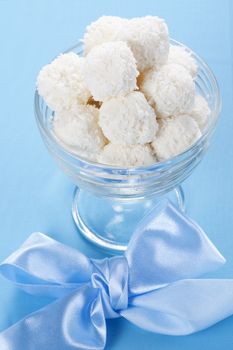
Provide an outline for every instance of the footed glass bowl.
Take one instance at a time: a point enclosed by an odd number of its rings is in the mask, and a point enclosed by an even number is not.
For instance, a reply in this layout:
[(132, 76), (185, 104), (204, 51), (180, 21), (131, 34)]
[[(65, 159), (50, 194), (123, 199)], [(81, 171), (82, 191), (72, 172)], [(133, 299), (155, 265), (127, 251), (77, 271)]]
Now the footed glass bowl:
[[(220, 111), (221, 102), (219, 88), (213, 73), (204, 61), (188, 48), (184, 48), (193, 55), (196, 60), (199, 68), (196, 80), (196, 89), (208, 102), (211, 112), (208, 125), (199, 140), (184, 152), (169, 160), (162, 162), (158, 162), (149, 166), (122, 168), (95, 163), (75, 154), (59, 141), (53, 131), (52, 125), (53, 113), (48, 107), (42, 98), (35, 91), (35, 113), (37, 122), (41, 135), (48, 150), (54, 158), (58, 165), (71, 179), (76, 186), (72, 208), (73, 218), (81, 233), (91, 242), (113, 253), (125, 251), (128, 242), (135, 228), (144, 215), (149, 211), (165, 196), (170, 197), (181, 210), (185, 210), (184, 197), (180, 184), (188, 177), (201, 160), (209, 147), (211, 137), (215, 128)], [(82, 54), (82, 44), (80, 43), (65, 52), (73, 51)], [(174, 40), (170, 40), (173, 45), (185, 46)]]

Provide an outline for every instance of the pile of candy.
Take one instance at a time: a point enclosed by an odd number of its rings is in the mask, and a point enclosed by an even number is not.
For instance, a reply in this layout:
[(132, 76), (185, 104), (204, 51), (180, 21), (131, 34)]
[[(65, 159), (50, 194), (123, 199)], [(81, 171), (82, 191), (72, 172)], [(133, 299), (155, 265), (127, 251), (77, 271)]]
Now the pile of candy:
[(148, 16), (140, 18), (126, 19), (108, 16), (103, 16), (87, 27), (84, 37), (84, 56), (82, 57), (73, 52), (60, 55), (51, 63), (42, 68), (38, 76), (37, 85), (38, 91), (50, 108), (54, 111), (53, 128), (55, 134), (60, 142), (78, 155), (92, 161), (110, 165), (127, 167), (142, 166), (169, 159), (189, 148), (201, 135), (208, 122), (210, 111), (206, 100), (195, 92), (195, 79), (198, 67), (194, 59), (188, 51), (181, 46), (170, 45), (167, 25), (163, 20), (157, 17)]

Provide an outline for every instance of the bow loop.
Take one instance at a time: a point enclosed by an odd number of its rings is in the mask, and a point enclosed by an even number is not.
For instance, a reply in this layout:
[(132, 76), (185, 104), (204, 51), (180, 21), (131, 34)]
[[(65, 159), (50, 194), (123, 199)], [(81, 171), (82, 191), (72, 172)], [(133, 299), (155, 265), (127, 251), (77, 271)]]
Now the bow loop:
[(67, 246), (39, 232), (35, 232), (27, 239), (21, 247), (7, 258), (0, 266), (0, 270), (1, 274), (14, 283), (21, 289), (30, 294), (34, 294), (40, 296), (44, 295), (54, 298), (59, 298), (68, 294), (81, 285), (89, 282), (92, 271), (92, 265), (90, 259), (76, 249)]
[(106, 318), (114, 318), (119, 317), (118, 311), (126, 309), (128, 305), (128, 264), (126, 258), (122, 256), (116, 257), (108, 258), (101, 260), (92, 260), (93, 266), (93, 273), (91, 279), (92, 287), (100, 289), (104, 312)]
[(189, 217), (182, 213), (169, 201), (163, 201), (158, 205), (147, 215), (142, 220), (137, 227), (129, 243), (128, 248), (125, 254), (128, 262), (130, 272), (129, 287), (129, 292), (131, 296), (145, 293), (181, 279), (194, 278), (216, 269), (226, 262), (223, 257), (209, 239), (203, 230), (193, 221)]

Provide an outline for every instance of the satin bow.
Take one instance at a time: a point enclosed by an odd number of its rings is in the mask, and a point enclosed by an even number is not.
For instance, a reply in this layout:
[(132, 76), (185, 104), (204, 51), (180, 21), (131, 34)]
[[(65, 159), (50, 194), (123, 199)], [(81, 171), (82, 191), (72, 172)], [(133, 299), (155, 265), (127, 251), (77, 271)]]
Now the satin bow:
[(171, 203), (167, 202), (156, 208), (142, 220), (132, 237), (125, 255), (100, 260), (90, 259), (75, 249), (66, 246), (40, 233), (33, 233), (23, 245), (0, 265), (0, 273), (26, 292), (39, 296), (43, 295), (55, 298), (52, 303), (28, 316), (0, 334), (0, 350), (39, 350), (104, 349), (106, 339), (106, 326), (105, 319), (122, 316), (139, 327), (155, 332), (173, 335), (186, 335), (210, 326), (233, 313), (233, 280), (195, 279), (199, 275), (214, 270), (225, 262), (224, 259), (199, 226), (186, 216), (178, 211)]

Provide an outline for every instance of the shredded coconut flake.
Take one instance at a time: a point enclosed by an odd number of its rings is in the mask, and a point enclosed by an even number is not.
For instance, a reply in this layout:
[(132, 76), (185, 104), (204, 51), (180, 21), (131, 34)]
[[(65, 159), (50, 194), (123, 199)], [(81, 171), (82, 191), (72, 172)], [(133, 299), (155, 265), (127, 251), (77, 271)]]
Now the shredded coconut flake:
[(202, 95), (198, 95), (195, 97), (194, 108), (190, 111), (189, 115), (196, 121), (199, 126), (201, 130), (205, 129), (205, 128), (208, 124), (210, 113), (210, 109), (207, 102), (204, 97), (200, 96)]
[(58, 112), (71, 110), (76, 108), (78, 104), (86, 104), (91, 95), (83, 79), (83, 70), (84, 58), (80, 57), (76, 53), (70, 52), (72, 53), (62, 54), (49, 64), (43, 67), (38, 75), (37, 84), (37, 88), (39, 93), (44, 99), (50, 108), (54, 111)]
[(126, 41), (133, 53), (136, 59), (139, 71), (143, 71), (149, 68), (156, 66), (160, 66), (166, 62), (168, 57), (169, 49), (169, 35), (167, 26), (163, 19), (157, 17), (149, 16), (144, 17), (134, 18), (130, 20), (122, 26), (117, 36), (119, 40)]
[(157, 128), (156, 116), (154, 111), (148, 103), (142, 93), (138, 92), (133, 92), (123, 97), (114, 98), (103, 103), (100, 110), (99, 124), (103, 131), (103, 132), (107, 139), (116, 144), (122, 143), (123, 144), (143, 144), (153, 141)]
[(105, 139), (101, 130), (98, 125), (98, 118), (99, 110), (92, 106), (85, 106), (79, 105), (75, 111), (63, 113), (56, 113), (54, 119), (53, 125), (56, 136), (66, 145), (71, 148), (76, 153), (87, 157), (93, 160), (95, 159), (97, 154), (105, 144)]
[(105, 101), (112, 97), (124, 95), (137, 88), (136, 81), (138, 74), (135, 58), (126, 43), (118, 41), (120, 42), (111, 42), (100, 45), (93, 48), (86, 57), (84, 68), (84, 75), (86, 83), (95, 100), (100, 101)]
[(117, 40), (117, 35), (121, 28), (124, 27), (128, 20), (126, 19), (115, 16), (102, 16), (97, 20), (93, 22), (86, 28), (86, 32), (84, 36), (84, 54), (87, 55), (90, 50), (97, 45), (104, 44), (102, 43), (119, 40), (118, 38)]
[(196, 76), (197, 72), (197, 64), (195, 60), (192, 56), (190, 52), (187, 51), (184, 47), (175, 45), (170, 45), (170, 47), (168, 59), (168, 64), (178, 64), (185, 68), (190, 73), (193, 78)]
[(187, 112), (193, 107), (195, 94), (195, 85), (193, 80), (191, 76), (186, 69), (179, 65), (175, 64), (166, 64), (159, 70), (154, 70), (148, 71), (145, 75), (144, 80), (141, 85), (141, 89), (147, 97), (149, 102), (156, 107), (156, 109), (160, 117), (165, 117), (182, 114)]
[(159, 125), (159, 130), (152, 144), (152, 148), (153, 148), (157, 157), (161, 161), (166, 160), (175, 156), (184, 151), (194, 143), (201, 135), (201, 133), (197, 123), (190, 116), (186, 115), (180, 115), (182, 116), (173, 117), (160, 120)]
[(153, 154), (152, 150), (149, 145), (125, 145), (109, 143), (104, 148), (97, 158), (100, 163), (117, 166), (127, 167), (144, 166), (154, 163), (157, 160)]

